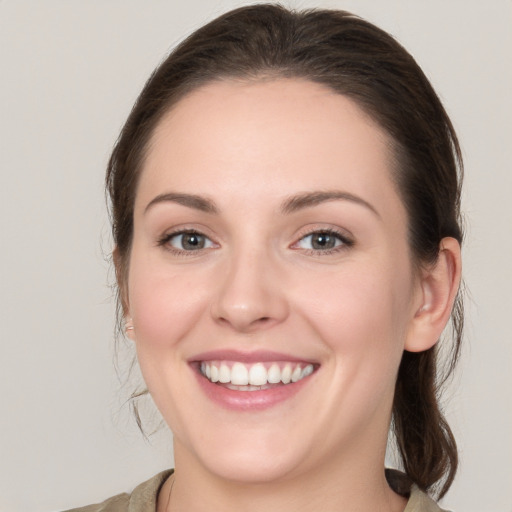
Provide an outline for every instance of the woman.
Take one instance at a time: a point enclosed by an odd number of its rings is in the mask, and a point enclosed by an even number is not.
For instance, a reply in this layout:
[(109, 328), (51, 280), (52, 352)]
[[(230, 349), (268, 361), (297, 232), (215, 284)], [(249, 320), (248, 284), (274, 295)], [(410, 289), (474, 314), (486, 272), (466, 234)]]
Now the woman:
[[(456, 135), (439, 99), (412, 57), (386, 33), (353, 15), (336, 11), (291, 12), (279, 6), (261, 5), (233, 10), (201, 28), (180, 45), (149, 79), (124, 127), (112, 154), (107, 175), (115, 244), (114, 257), (120, 294), (120, 311), (127, 335), (134, 341), (147, 388), (174, 435), (175, 471), (162, 473), (132, 492), (80, 510), (194, 511), (199, 510), (326, 510), (439, 511), (427, 494), (443, 496), (453, 480), (457, 465), (456, 444), (436, 401), (439, 381), (436, 345), (451, 315), (455, 332), (450, 370), (456, 362), (461, 338), (462, 312), (459, 291), (461, 229), (459, 219), (461, 160)], [(383, 470), (390, 424), (402, 460), (404, 473)]]

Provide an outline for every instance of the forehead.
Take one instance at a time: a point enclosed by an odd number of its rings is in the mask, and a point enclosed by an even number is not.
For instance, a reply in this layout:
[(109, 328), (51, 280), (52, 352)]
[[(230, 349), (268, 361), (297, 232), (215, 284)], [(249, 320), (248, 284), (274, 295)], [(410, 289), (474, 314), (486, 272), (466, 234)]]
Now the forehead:
[(155, 129), (142, 173), (137, 199), (151, 200), (150, 196), (168, 189), (189, 192), (226, 194), (236, 184), (243, 189), (251, 192), (251, 196), (279, 197), (298, 191), (342, 188), (349, 192), (375, 199), (397, 198), (391, 175), (391, 142), (387, 134), (350, 99), (334, 92), (326, 87), (306, 80), (280, 79), (254, 82), (222, 81), (211, 83), (192, 92), (176, 104)]

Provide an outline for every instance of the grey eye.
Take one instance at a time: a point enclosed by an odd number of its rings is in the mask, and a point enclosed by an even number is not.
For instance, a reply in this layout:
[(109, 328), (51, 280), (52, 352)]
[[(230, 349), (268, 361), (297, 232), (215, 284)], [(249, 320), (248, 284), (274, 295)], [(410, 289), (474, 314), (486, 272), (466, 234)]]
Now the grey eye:
[(213, 245), (212, 241), (205, 236), (201, 234), (193, 232), (185, 232), (173, 235), (169, 240), (169, 244), (173, 247), (179, 250), (187, 251), (191, 251), (200, 250), (206, 248), (212, 247)]
[(302, 249), (317, 250), (328, 250), (340, 246), (344, 243), (339, 236), (334, 233), (319, 231), (310, 234), (304, 237), (298, 242), (297, 246)]

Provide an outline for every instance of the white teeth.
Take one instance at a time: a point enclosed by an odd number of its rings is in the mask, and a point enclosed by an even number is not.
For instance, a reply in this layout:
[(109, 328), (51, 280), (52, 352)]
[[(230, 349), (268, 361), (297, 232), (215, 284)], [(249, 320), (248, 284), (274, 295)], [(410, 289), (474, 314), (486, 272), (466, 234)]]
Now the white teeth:
[(302, 371), (299, 365), (293, 370), (291, 378), (292, 382), (297, 382), (301, 377)]
[(261, 386), (267, 384), (267, 371), (262, 363), (257, 363), (250, 368), (249, 375), (249, 384), (256, 386)]
[(220, 383), (229, 383), (231, 380), (231, 373), (229, 367), (225, 364), (221, 364), (219, 371), (218, 378)]
[(302, 371), (301, 378), (304, 378), (312, 374), (314, 369), (313, 366), (314, 365), (308, 364)]
[(285, 384), (286, 384), (290, 383), (291, 379), (292, 370), (290, 364), (288, 364), (283, 368), (281, 376), (281, 381)]
[(280, 382), (281, 380), (281, 371), (279, 367), (275, 362), (270, 368), (269, 368), (267, 376), (268, 383), (272, 384), (276, 384)]
[(288, 384), (292, 382), (296, 382), (310, 375), (314, 372), (314, 368), (313, 364), (295, 363), (257, 363), (249, 365), (239, 362), (217, 361), (201, 362), (200, 367), (200, 372), (212, 382), (226, 384), (229, 388), (244, 391), (258, 390), (270, 384)]
[(249, 373), (245, 365), (238, 362), (233, 365), (231, 369), (231, 383), (235, 385), (245, 385), (249, 384)]

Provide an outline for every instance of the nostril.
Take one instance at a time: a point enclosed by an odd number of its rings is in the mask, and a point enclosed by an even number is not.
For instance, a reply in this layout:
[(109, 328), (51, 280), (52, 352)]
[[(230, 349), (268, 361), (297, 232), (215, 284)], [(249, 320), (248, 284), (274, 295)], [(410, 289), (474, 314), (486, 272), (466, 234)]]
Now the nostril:
[(269, 316), (265, 316), (267, 317), (262, 317), (255, 320), (252, 323), (253, 326), (258, 325), (263, 325), (271, 322), (272, 320), (273, 319)]
[(210, 315), (217, 324), (226, 326), (228, 325), (239, 331), (250, 331), (260, 328), (264, 329), (269, 327), (284, 320), (287, 315), (287, 308), (286, 301), (281, 293), (267, 292), (263, 293), (261, 289), (257, 287), (252, 287), (249, 291), (255, 291), (259, 293), (248, 293), (247, 290), (238, 288), (233, 285), (229, 287), (221, 289), (220, 293), (212, 301), (210, 305)]
[(252, 320), (245, 318), (235, 318), (223, 317), (217, 318), (217, 321), (224, 325), (230, 325), (239, 330), (248, 332), (258, 328), (258, 327), (262, 327), (270, 326), (274, 319), (270, 316), (264, 316)]

